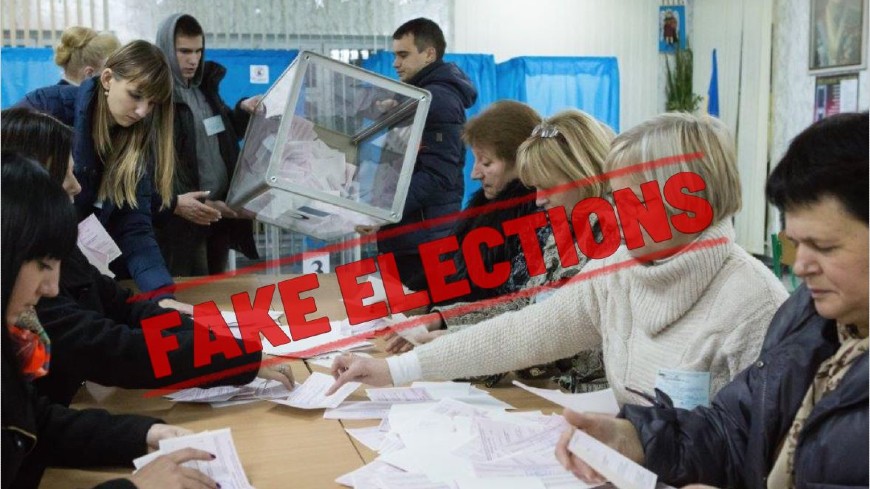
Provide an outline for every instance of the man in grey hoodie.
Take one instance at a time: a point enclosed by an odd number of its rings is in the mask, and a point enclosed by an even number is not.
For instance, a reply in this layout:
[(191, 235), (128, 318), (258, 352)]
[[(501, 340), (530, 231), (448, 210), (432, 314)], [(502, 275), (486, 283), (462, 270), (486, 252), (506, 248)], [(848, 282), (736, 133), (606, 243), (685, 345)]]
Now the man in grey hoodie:
[[(204, 60), (204, 32), (197, 20), (188, 14), (172, 14), (159, 25), (156, 43), (167, 57), (174, 76), (173, 102), (175, 111), (174, 134), (177, 166), (175, 172), (174, 191), (177, 195), (198, 190), (199, 196), (213, 212), (206, 215), (200, 209), (190, 209), (203, 215), (180, 216), (173, 215), (156, 224), (159, 244), (172, 276), (194, 276), (221, 273), (226, 270), (229, 248), (237, 249), (253, 260), (258, 258), (253, 238), (252, 220), (242, 219), (224, 203), (239, 153), (239, 140), (243, 136), (250, 116), (259, 101), (259, 96), (242, 99), (232, 111), (220, 97), (218, 88), (227, 71), (219, 64)], [(193, 222), (209, 223), (200, 225)]]

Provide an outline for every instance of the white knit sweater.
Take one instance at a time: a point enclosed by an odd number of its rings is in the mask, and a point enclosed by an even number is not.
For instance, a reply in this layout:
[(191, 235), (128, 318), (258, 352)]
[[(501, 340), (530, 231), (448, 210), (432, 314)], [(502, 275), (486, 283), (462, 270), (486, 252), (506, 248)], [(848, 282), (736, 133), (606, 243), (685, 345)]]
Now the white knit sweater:
[(723, 238), (723, 243), (708, 247), (693, 247), (652, 265), (642, 265), (632, 259), (624, 247), (607, 259), (590, 262), (576, 281), (564, 286), (547, 301), (496, 317), (424, 345), (389, 362), (394, 381), (399, 384), (421, 377), (430, 380), (443, 380), (510, 371), (571, 356), (580, 351), (602, 346), (607, 377), (620, 403), (649, 404), (642, 398), (625, 390), (626, 386), (652, 393), (658, 369), (710, 372), (711, 396), (756, 358), (772, 316), (787, 297), (784, 287), (766, 267), (734, 243), (734, 230), (728, 218), (704, 231), (696, 243)]

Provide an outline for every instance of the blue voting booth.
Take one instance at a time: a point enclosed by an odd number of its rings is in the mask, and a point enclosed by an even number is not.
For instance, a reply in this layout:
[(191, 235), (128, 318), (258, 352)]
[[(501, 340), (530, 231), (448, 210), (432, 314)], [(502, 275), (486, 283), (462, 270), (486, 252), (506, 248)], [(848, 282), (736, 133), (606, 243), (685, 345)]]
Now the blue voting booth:
[[(206, 59), (220, 63), (228, 69), (220, 88), (221, 95), (227, 104), (232, 106), (241, 98), (265, 92), (271, 84), (290, 64), (298, 54), (298, 50), (254, 50), (208, 49), (206, 53)], [(0, 107), (7, 108), (13, 105), (28, 92), (34, 89), (57, 83), (61, 78), (61, 70), (53, 62), (53, 50), (49, 48), (11, 48), (3, 47), (2, 52), (2, 98)]]

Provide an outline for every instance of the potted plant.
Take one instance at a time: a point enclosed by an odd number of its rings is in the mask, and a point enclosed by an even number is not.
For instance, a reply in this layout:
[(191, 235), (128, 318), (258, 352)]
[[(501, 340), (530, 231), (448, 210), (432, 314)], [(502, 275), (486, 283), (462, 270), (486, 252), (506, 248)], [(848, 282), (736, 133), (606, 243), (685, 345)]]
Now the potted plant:
[(674, 54), (674, 66), (673, 70), (668, 55), (665, 60), (667, 73), (666, 84), (666, 111), (678, 111), (693, 112), (698, 109), (702, 97), (692, 92), (693, 77), (693, 52), (688, 46), (684, 49), (676, 44)]

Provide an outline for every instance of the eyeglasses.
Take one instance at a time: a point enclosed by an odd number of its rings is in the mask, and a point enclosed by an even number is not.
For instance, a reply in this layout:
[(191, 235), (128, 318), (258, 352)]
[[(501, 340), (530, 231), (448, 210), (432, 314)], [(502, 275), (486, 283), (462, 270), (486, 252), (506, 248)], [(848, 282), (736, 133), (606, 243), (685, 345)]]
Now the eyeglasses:
[(546, 122), (543, 122), (534, 128), (531, 134), (532, 137), (551, 138), (558, 136), (560, 133), (556, 127)]

